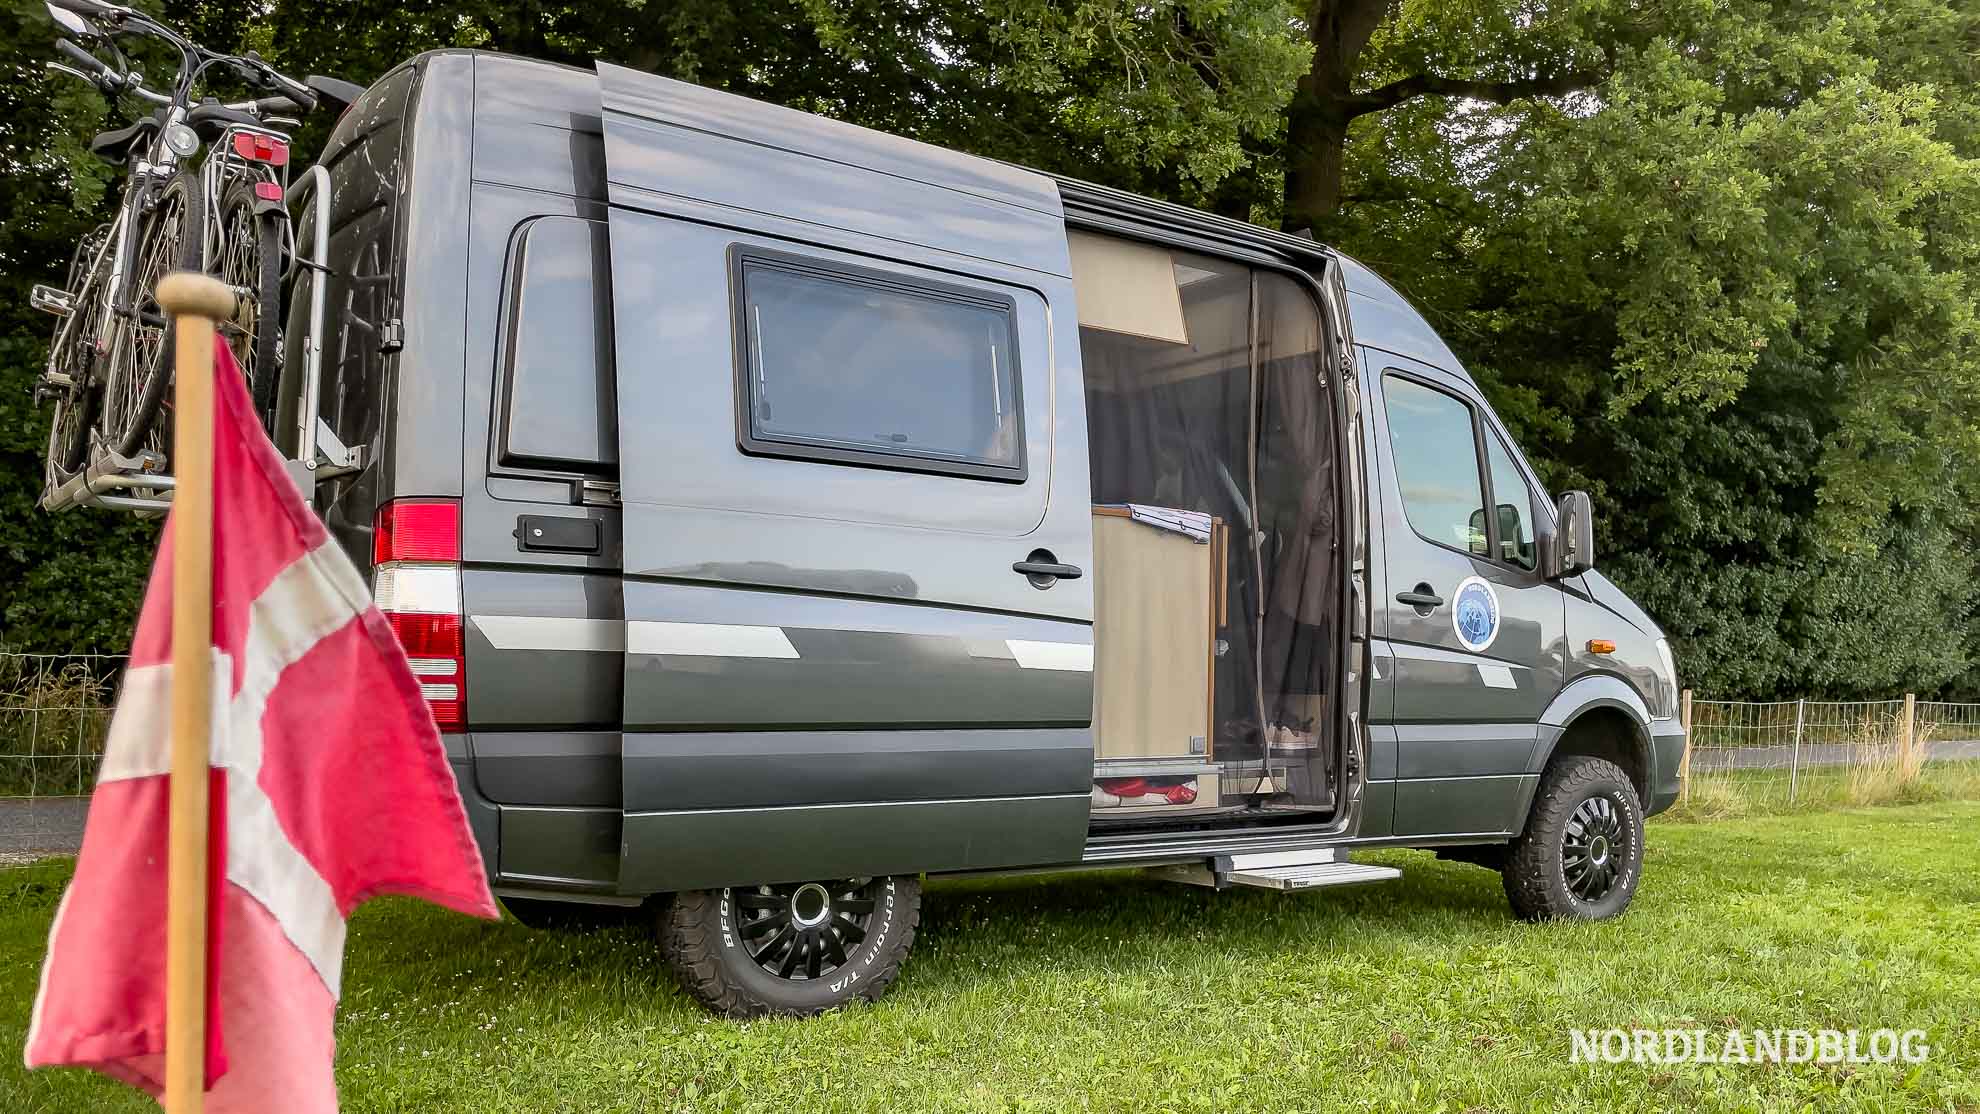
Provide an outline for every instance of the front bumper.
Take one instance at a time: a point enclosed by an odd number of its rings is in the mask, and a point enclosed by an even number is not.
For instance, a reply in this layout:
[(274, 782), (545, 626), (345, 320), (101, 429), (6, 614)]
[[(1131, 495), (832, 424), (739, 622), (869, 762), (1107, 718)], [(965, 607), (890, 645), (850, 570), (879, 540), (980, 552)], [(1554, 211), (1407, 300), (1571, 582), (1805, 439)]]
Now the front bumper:
[(1654, 815), (1668, 809), (1677, 799), (1681, 790), (1680, 774), (1688, 739), (1683, 724), (1676, 718), (1654, 719), (1649, 726), (1652, 751), (1650, 796), (1645, 803), (1647, 815)]

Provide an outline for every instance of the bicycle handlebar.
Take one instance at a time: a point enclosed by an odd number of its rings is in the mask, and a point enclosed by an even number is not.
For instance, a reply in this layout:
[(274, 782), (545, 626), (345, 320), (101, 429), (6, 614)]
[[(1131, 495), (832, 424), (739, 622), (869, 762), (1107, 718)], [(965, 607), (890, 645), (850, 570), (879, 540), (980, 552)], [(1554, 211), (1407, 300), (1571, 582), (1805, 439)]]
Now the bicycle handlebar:
[(56, 40), (56, 49), (84, 70), (86, 76), (100, 84), (106, 81), (116, 82), (118, 76), (112, 68), (70, 40), (65, 38)]

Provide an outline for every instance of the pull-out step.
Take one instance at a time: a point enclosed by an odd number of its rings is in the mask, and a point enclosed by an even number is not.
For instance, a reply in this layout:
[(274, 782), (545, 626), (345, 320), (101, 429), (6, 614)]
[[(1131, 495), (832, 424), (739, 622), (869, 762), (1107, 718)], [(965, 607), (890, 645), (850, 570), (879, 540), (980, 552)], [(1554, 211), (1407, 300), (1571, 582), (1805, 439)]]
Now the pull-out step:
[(1234, 884), (1281, 890), (1378, 882), (1400, 877), (1402, 871), (1391, 867), (1353, 863), (1333, 848), (1214, 857), (1203, 862), (1179, 864), (1153, 868), (1154, 873), (1170, 880), (1222, 889)]

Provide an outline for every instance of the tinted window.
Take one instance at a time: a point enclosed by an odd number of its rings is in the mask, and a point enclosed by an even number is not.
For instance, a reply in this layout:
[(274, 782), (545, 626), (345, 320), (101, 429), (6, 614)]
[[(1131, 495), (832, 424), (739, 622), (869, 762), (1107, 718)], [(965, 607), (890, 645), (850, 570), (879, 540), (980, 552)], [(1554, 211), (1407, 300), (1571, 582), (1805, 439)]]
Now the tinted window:
[(499, 453), (502, 464), (607, 472), (616, 461), (616, 421), (612, 377), (612, 325), (609, 296), (609, 252), (605, 224), (570, 217), (546, 217), (529, 222), (518, 243), (508, 287), (507, 319), (501, 357), (503, 402)]
[(745, 444), (751, 451), (1022, 480), (1024, 460), (1011, 302), (900, 282), (889, 277), (819, 270), (780, 261), (747, 258), (742, 262), (742, 362), (749, 406)]
[(1487, 457), (1493, 494), (1497, 509), (1499, 556), (1501, 560), (1530, 570), (1538, 567), (1531, 526), (1532, 500), (1524, 478), (1499, 440), (1493, 436), (1487, 436)]
[(1481, 556), (1489, 555), (1471, 407), (1456, 398), (1405, 379), (1385, 377), (1385, 390), (1391, 445), (1397, 481), (1409, 523), (1416, 532), (1430, 540)]

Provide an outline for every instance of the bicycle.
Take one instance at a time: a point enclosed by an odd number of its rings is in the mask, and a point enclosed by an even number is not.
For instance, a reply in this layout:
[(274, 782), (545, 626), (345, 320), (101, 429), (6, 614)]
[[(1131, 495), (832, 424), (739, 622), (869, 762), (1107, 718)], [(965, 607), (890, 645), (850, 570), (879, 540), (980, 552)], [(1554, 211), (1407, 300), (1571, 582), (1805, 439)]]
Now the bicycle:
[[(324, 98), (348, 105), (362, 90), (351, 84), (313, 75), (301, 83), (280, 74), (252, 52), (238, 56), (208, 50), (142, 11), (98, 0), (45, 0), (61, 34), (54, 46), (69, 62), (48, 62), (49, 69), (90, 82), (116, 105), (127, 96), (156, 107), (126, 126), (101, 132), (90, 141), (91, 152), (129, 172), (114, 218), (79, 242), (64, 287), (36, 286), (31, 302), (59, 317), (37, 395), (54, 400), (42, 502), (49, 510), (79, 503), (158, 509), (169, 486), (171, 339), (169, 323), (151, 295), (163, 274), (178, 269), (211, 272), (235, 289), (238, 310), (220, 329), (242, 369), (265, 427), (271, 421), (280, 362), (280, 287), (284, 261), (295, 256), (285, 200), (290, 147), (286, 130)], [(149, 88), (118, 40), (154, 39), (180, 59), (168, 93)], [(225, 75), (264, 95), (228, 103), (201, 94), (211, 78)], [(203, 148), (208, 153), (195, 169), (190, 162)]]

